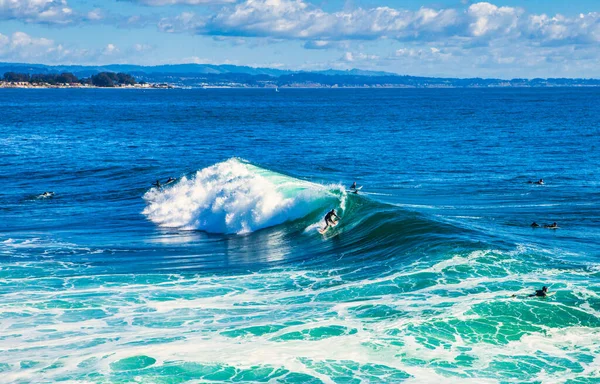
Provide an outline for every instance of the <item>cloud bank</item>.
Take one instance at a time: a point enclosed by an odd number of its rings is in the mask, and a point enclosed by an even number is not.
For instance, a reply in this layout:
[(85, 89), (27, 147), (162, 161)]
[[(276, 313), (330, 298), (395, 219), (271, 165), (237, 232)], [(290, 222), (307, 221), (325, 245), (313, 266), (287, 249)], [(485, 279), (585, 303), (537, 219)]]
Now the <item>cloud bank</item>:
[(29, 23), (64, 24), (71, 23), (74, 12), (67, 4), (67, 0), (0, 0), (0, 20), (19, 20)]
[(413, 11), (387, 7), (357, 8), (349, 11), (327, 12), (302, 0), (247, 0), (238, 4), (224, 7), (213, 15), (199, 15), (192, 12), (185, 12), (175, 17), (160, 19), (159, 29), (165, 32), (186, 32), (202, 35), (249, 37), (267, 37), (294, 40), (315, 40), (313, 44), (306, 44), (310, 48), (317, 48), (330, 41), (391, 39), (412, 42), (432, 42), (453, 40), (462, 44), (484, 44), (496, 39), (514, 39), (540, 44), (590, 44), (600, 42), (600, 13), (594, 12), (569, 18), (560, 15), (550, 16), (543, 14), (527, 14), (524, 9), (517, 7), (497, 6), (487, 2), (474, 3), (464, 10), (423, 8)]

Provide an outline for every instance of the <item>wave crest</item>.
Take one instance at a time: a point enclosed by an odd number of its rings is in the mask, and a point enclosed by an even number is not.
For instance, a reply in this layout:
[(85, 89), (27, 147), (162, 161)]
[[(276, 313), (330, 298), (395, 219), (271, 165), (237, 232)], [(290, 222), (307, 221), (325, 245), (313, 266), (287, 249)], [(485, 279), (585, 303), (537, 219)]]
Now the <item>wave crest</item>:
[(191, 177), (184, 177), (175, 185), (162, 189), (152, 188), (143, 196), (148, 206), (141, 212), (159, 226), (201, 230), (211, 233), (247, 233), (306, 217), (310, 214), (330, 207), (334, 204), (344, 209), (346, 194), (343, 187), (339, 186), (328, 187), (318, 184), (300, 180), (255, 166), (237, 159), (230, 159), (201, 170)]

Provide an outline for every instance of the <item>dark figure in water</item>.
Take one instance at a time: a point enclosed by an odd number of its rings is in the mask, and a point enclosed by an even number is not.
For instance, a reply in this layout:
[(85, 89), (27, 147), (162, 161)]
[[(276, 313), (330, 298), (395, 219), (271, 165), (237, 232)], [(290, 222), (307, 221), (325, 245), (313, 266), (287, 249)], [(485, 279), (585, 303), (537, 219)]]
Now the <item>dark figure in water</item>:
[(544, 228), (548, 228), (553, 229), (558, 228), (558, 226), (556, 222), (552, 223), (554, 224), (546, 225), (544, 225)]
[(42, 194), (39, 196), (45, 198), (52, 197), (54, 196), (54, 192), (47, 192), (47, 191)]
[(544, 181), (545, 180), (541, 179), (540, 180), (534, 183), (534, 184), (539, 185), (544, 185)]
[(356, 182), (353, 182), (352, 186), (349, 188), (352, 190), (356, 190), (357, 187)]
[(161, 188), (161, 184), (159, 180), (158, 180), (152, 185), (158, 188), (159, 189)]
[(541, 226), (534, 221), (531, 225), (532, 228), (537, 228)]
[(176, 178), (169, 177), (165, 184), (169, 184), (176, 181)]
[(533, 294), (530, 294), (529, 297), (546, 297), (548, 292), (548, 288), (546, 286), (542, 286), (544, 287), (540, 290), (535, 290), (537, 291)]
[(322, 231), (325, 231), (330, 225), (334, 226), (336, 222), (334, 220), (333, 222), (333, 217), (338, 218), (336, 219), (340, 220), (340, 217), (336, 215), (335, 209), (333, 209), (326, 214), (324, 219), (326, 224)]

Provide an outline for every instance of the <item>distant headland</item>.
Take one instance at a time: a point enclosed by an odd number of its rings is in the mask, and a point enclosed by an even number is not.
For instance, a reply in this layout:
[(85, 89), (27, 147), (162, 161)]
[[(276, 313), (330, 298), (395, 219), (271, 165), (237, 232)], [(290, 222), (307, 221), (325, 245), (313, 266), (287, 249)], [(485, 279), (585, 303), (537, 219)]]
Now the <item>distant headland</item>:
[(124, 73), (106, 72), (100, 72), (94, 75), (88, 77), (80, 78), (69, 72), (53, 73), (33, 73), (5, 72), (2, 78), (0, 78), (0, 88), (140, 88), (144, 89), (149, 88), (170, 88), (169, 84), (154, 84), (143, 81), (137, 82), (135, 78), (129, 74)]
[(143, 88), (327, 88), (489, 88), (514, 87), (600, 87), (600, 79), (562, 78), (506, 79), (484, 78), (445, 78), (410, 76), (378, 71), (368, 71), (356, 69), (348, 70), (298, 71), (230, 65), (188, 64), (149, 66), (129, 65), (75, 66), (10, 63), (0, 63), (0, 87), (47, 88), (51, 87), (86, 88), (94, 87)]

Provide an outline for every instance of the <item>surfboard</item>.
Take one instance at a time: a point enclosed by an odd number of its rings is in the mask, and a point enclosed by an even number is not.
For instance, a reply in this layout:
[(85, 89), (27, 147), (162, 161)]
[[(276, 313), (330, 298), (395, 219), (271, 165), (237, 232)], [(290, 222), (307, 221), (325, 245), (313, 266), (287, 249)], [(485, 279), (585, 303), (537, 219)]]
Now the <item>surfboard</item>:
[(330, 225), (326, 228), (325, 229), (323, 228), (318, 229), (319, 233), (323, 234), (327, 232), (327, 230), (333, 227), (337, 226), (337, 225), (339, 222), (339, 220)]
[(557, 293), (554, 291), (546, 293), (546, 296), (527, 295), (519, 295), (515, 294), (511, 295), (511, 298), (528, 298), (541, 299), (553, 296)]
[(358, 193), (358, 191), (360, 191), (363, 187), (364, 186), (360, 186), (360, 187), (355, 188), (357, 189), (348, 189), (347, 193), (348, 192), (353, 193)]
[(554, 291), (551, 292), (547, 292), (545, 296), (530, 296), (533, 298), (537, 298), (541, 299), (553, 296), (557, 293)]

